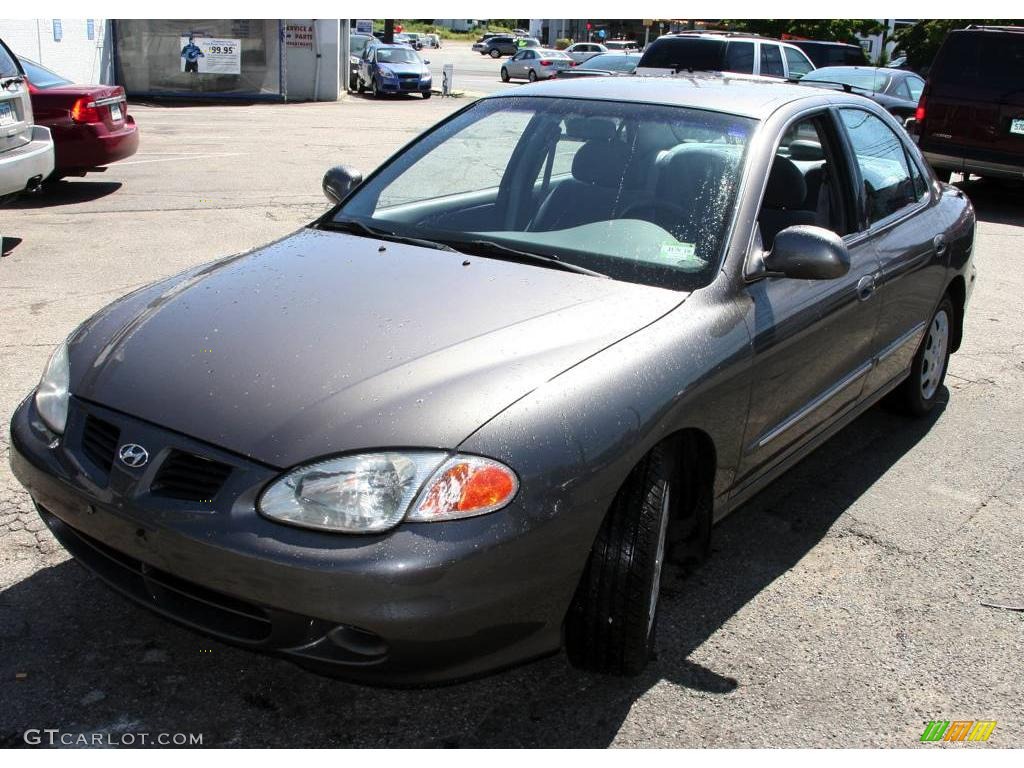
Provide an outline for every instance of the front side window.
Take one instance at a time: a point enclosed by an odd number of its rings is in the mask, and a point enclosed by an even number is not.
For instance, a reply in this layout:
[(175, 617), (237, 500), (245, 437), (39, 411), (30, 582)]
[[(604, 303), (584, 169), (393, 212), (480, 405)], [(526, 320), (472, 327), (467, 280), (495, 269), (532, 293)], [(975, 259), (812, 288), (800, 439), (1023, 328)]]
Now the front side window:
[(867, 203), (869, 222), (874, 223), (895, 213), (919, 199), (911, 177), (904, 147), (899, 137), (878, 117), (866, 111), (853, 108), (842, 108), (840, 112), (850, 140), (863, 182)]
[(748, 140), (757, 122), (744, 117), (673, 106), (520, 96), (484, 99), (423, 137), (360, 187), (333, 217), (339, 228), (355, 222), (394, 234), (442, 243), (464, 253), (493, 254), (494, 246), (551, 258), (622, 280), (688, 291), (709, 283), (717, 270), (731, 223)]
[(761, 63), (760, 72), (761, 76), (777, 77), (781, 78), (784, 77), (784, 70), (782, 60), (782, 56), (778, 45), (761, 43)]
[(783, 47), (790, 78), (801, 78), (808, 73), (813, 71), (814, 67), (804, 54), (795, 48)]

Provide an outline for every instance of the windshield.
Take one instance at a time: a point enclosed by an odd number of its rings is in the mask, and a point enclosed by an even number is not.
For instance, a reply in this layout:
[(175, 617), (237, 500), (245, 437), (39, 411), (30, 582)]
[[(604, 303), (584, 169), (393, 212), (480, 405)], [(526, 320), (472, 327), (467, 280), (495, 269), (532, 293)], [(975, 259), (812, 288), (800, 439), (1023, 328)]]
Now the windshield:
[(350, 38), (350, 55), (357, 56), (361, 56), (372, 38), (368, 36), (356, 35), (352, 35)]
[(46, 89), (59, 86), (71, 84), (71, 82), (44, 67), (26, 59), (20, 59), (28, 79), (37, 89)]
[(827, 67), (814, 70), (802, 76), (802, 82), (825, 82), (840, 83), (849, 85), (872, 92), (883, 92), (889, 78), (887, 74), (868, 69), (858, 69)]
[(379, 48), (376, 53), (376, 61), (379, 63), (420, 63), (419, 57), (413, 50), (406, 48)]
[(361, 186), (335, 215), (334, 222), (355, 222), (392, 234), (440, 242), (465, 253), (482, 244), (543, 256), (617, 279), (687, 291), (708, 284), (717, 270), (732, 217), (748, 139), (757, 124), (748, 118), (688, 108), (646, 104), (520, 96), (483, 99), (422, 137)]
[(621, 72), (630, 72), (634, 71), (640, 59), (640, 54), (600, 54), (586, 60), (580, 68), (607, 70)]

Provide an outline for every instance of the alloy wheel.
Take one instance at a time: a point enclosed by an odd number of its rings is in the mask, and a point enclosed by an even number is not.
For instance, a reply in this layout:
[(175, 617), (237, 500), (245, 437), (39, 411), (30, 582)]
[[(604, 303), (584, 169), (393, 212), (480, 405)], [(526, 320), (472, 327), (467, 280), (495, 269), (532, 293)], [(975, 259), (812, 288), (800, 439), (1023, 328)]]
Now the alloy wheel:
[(925, 341), (920, 380), (921, 395), (925, 400), (929, 400), (933, 397), (941, 379), (946, 361), (946, 351), (949, 339), (949, 319), (944, 309), (936, 313), (929, 327)]

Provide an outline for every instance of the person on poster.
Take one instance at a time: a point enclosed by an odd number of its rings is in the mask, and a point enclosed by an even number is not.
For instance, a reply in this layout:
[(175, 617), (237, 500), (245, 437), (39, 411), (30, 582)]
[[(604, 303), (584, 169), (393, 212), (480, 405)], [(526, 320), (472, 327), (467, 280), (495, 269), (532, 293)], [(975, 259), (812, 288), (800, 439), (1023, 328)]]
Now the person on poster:
[(194, 42), (193, 36), (189, 34), (188, 43), (181, 51), (181, 57), (185, 59), (185, 73), (198, 73), (198, 59), (205, 56), (201, 49)]

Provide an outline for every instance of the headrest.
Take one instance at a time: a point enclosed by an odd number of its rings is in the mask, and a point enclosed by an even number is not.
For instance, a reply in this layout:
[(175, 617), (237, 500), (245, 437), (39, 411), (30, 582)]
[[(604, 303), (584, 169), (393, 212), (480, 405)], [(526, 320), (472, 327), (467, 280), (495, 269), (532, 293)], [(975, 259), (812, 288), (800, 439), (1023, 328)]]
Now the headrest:
[(656, 159), (658, 171), (657, 191), (673, 200), (688, 199), (709, 195), (708, 184), (722, 184), (739, 157), (737, 148), (727, 145), (710, 146), (706, 144), (685, 143), (659, 153)]
[(819, 161), (825, 159), (824, 151), (820, 143), (808, 140), (795, 140), (789, 144), (790, 158), (794, 160), (805, 161)]
[(767, 208), (778, 209), (798, 209), (802, 207), (807, 194), (806, 183), (802, 173), (799, 169), (790, 159), (780, 156), (776, 156), (773, 162), (769, 176), (763, 205)]
[(565, 137), (583, 141), (598, 139), (610, 140), (616, 136), (616, 127), (614, 122), (609, 119), (581, 117), (566, 118)]
[(573, 159), (572, 170), (573, 177), (582, 182), (607, 187), (616, 187), (621, 185), (629, 157), (629, 151), (625, 144), (616, 140), (593, 139), (580, 146)]

